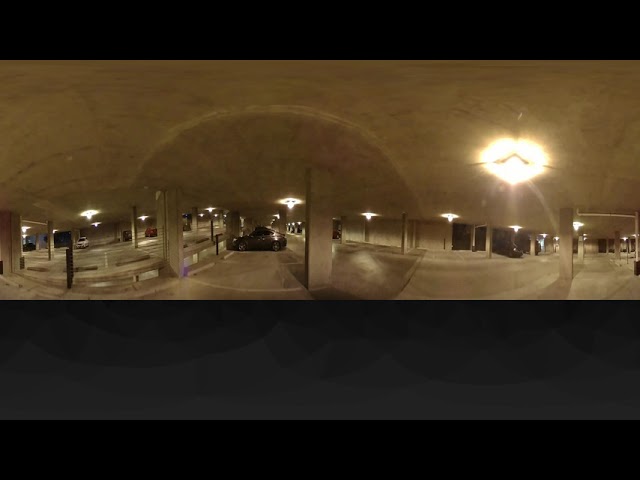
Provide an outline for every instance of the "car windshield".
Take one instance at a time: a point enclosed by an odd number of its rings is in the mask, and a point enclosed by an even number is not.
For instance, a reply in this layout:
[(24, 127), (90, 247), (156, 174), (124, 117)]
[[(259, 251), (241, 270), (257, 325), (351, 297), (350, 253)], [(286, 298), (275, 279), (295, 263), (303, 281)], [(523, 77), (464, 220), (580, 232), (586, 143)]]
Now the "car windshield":
[(87, 240), (86, 237), (81, 237), (80, 236), (79, 241), (85, 241)]

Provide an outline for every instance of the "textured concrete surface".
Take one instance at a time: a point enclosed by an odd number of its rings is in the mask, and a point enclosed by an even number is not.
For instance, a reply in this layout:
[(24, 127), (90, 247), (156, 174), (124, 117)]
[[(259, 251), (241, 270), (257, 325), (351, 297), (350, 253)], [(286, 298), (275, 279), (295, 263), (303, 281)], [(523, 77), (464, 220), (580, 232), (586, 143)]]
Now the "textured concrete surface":
[[(183, 188), (185, 213), (195, 206), (233, 209), (255, 218), (276, 213), (279, 199), (289, 196), (304, 199), (304, 169), (308, 166), (324, 167), (335, 176), (336, 215), (356, 215), (368, 210), (396, 219), (406, 210), (410, 219), (436, 220), (440, 214), (454, 209), (464, 222), (479, 224), (489, 220), (497, 227), (515, 224), (554, 235), (561, 206), (609, 212), (636, 210), (640, 173), (636, 163), (640, 125), (640, 63), (631, 61), (30, 61), (2, 61), (0, 71), (0, 132), (5, 140), (0, 148), (0, 207), (17, 210), (34, 221), (54, 220), (58, 229), (87, 228), (88, 224), (78, 214), (87, 208), (101, 210), (99, 221), (128, 221), (131, 204), (148, 213), (155, 211), (154, 189)], [(549, 167), (533, 183), (512, 188), (489, 176), (478, 162), (479, 152), (497, 137), (523, 135), (541, 144), (550, 157)], [(588, 219), (590, 234), (604, 238), (617, 229), (628, 235), (631, 225), (623, 219)], [(304, 203), (292, 211), (290, 221), (303, 220)]]

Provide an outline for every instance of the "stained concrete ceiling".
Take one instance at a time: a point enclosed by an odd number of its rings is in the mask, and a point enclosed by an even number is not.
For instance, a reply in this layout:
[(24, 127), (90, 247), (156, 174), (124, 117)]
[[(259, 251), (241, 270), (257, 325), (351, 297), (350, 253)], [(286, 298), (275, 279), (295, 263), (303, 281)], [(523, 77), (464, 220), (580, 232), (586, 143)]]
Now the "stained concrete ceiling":
[[(37, 61), (2, 61), (0, 73), (0, 209), (14, 209), (32, 221), (54, 220), (59, 227), (88, 225), (78, 213), (89, 208), (100, 210), (99, 221), (127, 220), (131, 204), (153, 215), (155, 189), (181, 187), (185, 213), (193, 206), (239, 209), (243, 216), (264, 217), (277, 212), (279, 198), (292, 197), (304, 199), (304, 169), (309, 165), (332, 172), (335, 216), (370, 211), (398, 219), (404, 210), (410, 217), (441, 221), (441, 213), (454, 212), (466, 223), (518, 224), (538, 232), (557, 233), (558, 209), (566, 206), (588, 211), (632, 213), (640, 207), (640, 61)], [(543, 145), (550, 162), (544, 173), (530, 183), (512, 187), (489, 175), (479, 163), (479, 154), (491, 141), (504, 136), (523, 136)], [(590, 234), (610, 237), (615, 229), (632, 234), (633, 220), (589, 217), (580, 219)], [(303, 205), (292, 210), (290, 220), (302, 218)]]

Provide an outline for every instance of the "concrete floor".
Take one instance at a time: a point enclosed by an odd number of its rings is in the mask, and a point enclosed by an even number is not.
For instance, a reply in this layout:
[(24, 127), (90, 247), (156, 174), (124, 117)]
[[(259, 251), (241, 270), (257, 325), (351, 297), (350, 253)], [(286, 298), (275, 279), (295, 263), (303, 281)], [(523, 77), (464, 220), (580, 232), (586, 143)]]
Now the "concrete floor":
[[(157, 278), (122, 287), (85, 289), (75, 286), (70, 290), (34, 282), (16, 275), (6, 277), (0, 283), (0, 299), (54, 298), (77, 299), (181, 299), (322, 300), (374, 300), (397, 299), (415, 300), (448, 299), (640, 299), (640, 277), (633, 276), (633, 259), (616, 261), (612, 253), (588, 256), (582, 261), (574, 256), (574, 280), (570, 286), (558, 281), (557, 254), (542, 254), (533, 258), (527, 255), (517, 260), (496, 255), (487, 260), (483, 252), (413, 250), (402, 256), (399, 248), (357, 243), (342, 244), (335, 240), (333, 247), (333, 283), (330, 287), (311, 292), (304, 289), (304, 236), (288, 234), (288, 247), (280, 252), (263, 251), (235, 252), (221, 250), (219, 256), (212, 255), (198, 263), (188, 276), (180, 280), (161, 275)], [(101, 259), (107, 262), (155, 251), (158, 239), (145, 239), (137, 251), (128, 245), (103, 246), (78, 252), (76, 265)], [(27, 253), (27, 265), (45, 261), (40, 258), (46, 251)], [(55, 268), (63, 268), (64, 255), (56, 254)], [(198, 238), (185, 235), (192, 244)], [(38, 272), (46, 280), (47, 272)]]

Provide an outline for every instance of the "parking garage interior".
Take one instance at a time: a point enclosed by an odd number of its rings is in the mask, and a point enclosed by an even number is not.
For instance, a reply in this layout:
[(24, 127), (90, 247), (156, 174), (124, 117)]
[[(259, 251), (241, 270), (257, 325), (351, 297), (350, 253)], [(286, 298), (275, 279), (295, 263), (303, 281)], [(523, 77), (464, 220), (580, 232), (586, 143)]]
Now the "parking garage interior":
[[(637, 62), (613, 61), (69, 61), (1, 61), (0, 66), (0, 130), (4, 141), (0, 150), (0, 299), (280, 300), (640, 299), (639, 259), (637, 250), (640, 179), (637, 133), (640, 128)], [(286, 235), (286, 247), (271, 237), (260, 237), (265, 248), (238, 249), (238, 242), (264, 227)]]

